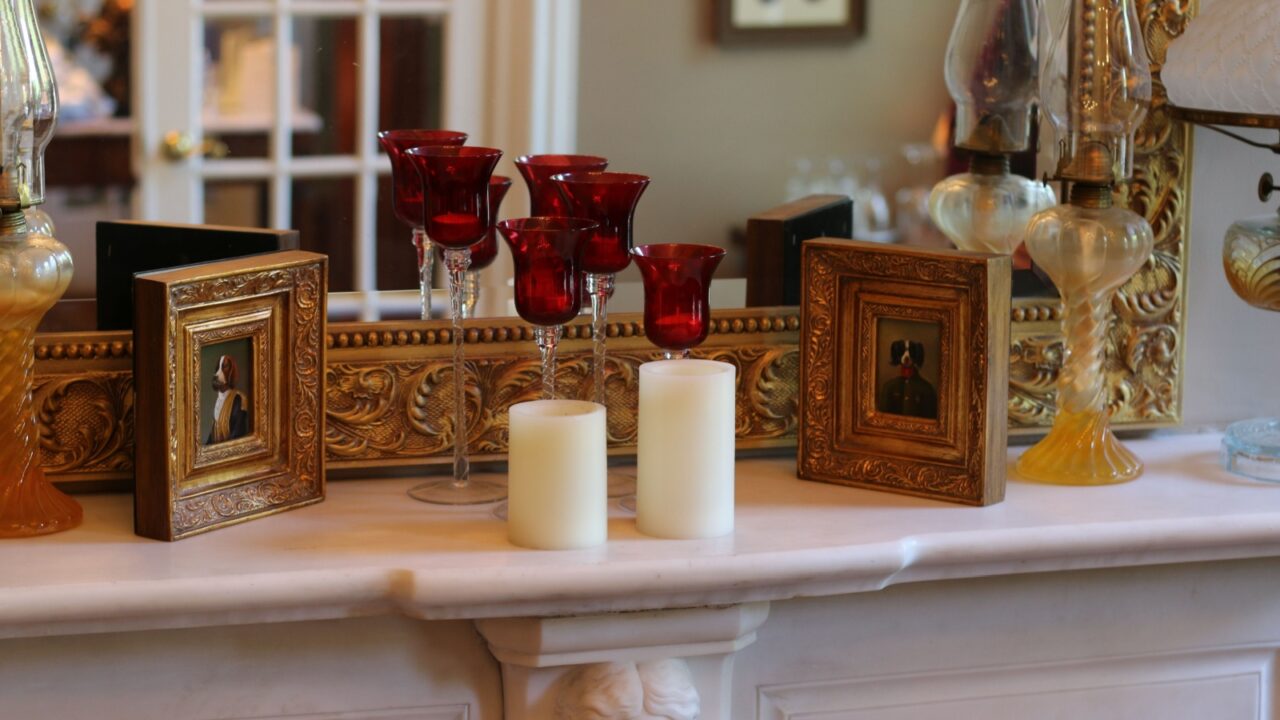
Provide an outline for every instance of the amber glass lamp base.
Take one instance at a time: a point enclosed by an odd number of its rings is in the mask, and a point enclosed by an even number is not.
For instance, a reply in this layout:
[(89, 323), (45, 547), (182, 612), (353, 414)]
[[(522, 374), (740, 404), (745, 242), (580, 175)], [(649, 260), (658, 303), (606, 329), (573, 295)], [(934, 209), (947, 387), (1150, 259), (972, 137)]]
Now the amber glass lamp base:
[(75, 528), (81, 524), (83, 517), (82, 508), (76, 501), (53, 486), (38, 465), (32, 465), (24, 475), (0, 475), (0, 538), (19, 538), (54, 533)]
[(1143, 472), (1143, 463), (1115, 438), (1109, 427), (1109, 412), (1072, 412), (1061, 410), (1047, 436), (1021, 456), (1016, 465), (1017, 473), (1026, 480), (1048, 484), (1080, 486), (1117, 484), (1137, 479)]

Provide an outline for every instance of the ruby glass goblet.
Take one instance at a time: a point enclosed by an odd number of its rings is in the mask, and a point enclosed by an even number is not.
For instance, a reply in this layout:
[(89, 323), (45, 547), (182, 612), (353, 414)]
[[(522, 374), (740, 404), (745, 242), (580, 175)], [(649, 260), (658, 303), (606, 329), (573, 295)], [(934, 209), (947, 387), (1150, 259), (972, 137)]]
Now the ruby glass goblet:
[(462, 318), (462, 293), (463, 277), (470, 264), (470, 247), (482, 240), (490, 227), (489, 184), (494, 169), (502, 154), (500, 150), (480, 147), (435, 147), (414, 148), (407, 152), (422, 178), (425, 192), (424, 224), (428, 237), (445, 248), (444, 257), (449, 274), (452, 315), (454, 403), (455, 407), (453, 480), (428, 481), (410, 490), (410, 495), (416, 499), (435, 504), (477, 504), (499, 501), (505, 496), (506, 489), (500, 478), (471, 476), (467, 451), (469, 425), (467, 418)]
[[(591, 302), (593, 350), (592, 368), (594, 401), (607, 407), (606, 390), (606, 346), (607, 302), (613, 292), (615, 275), (630, 263), (629, 252), (632, 242), (634, 212), (639, 199), (650, 182), (648, 177), (629, 173), (605, 172), (581, 172), (555, 175), (552, 180), (561, 193), (571, 216), (596, 220), (600, 225), (584, 249), (581, 258), (585, 289)], [(619, 472), (609, 472), (608, 497), (634, 497), (635, 477)]]
[(462, 146), (467, 138), (465, 133), (446, 130), (390, 130), (377, 133), (378, 140), (391, 161), (394, 202), (393, 206), (396, 217), (412, 229), (412, 241), (417, 253), (422, 320), (429, 319), (431, 312), (431, 291), (434, 260), (430, 242), (427, 238), (423, 225), (423, 185), (416, 169), (406, 155), (409, 148), (425, 146)]
[(556, 347), (562, 335), (563, 325), (577, 316), (581, 309), (578, 260), (583, 245), (597, 225), (594, 221), (575, 218), (555, 217), (533, 217), (502, 221), (497, 226), (511, 250), (515, 265), (515, 306), (520, 317), (535, 326), (535, 335), (542, 359), (542, 386), (544, 399), (555, 399)]
[[(512, 183), (510, 178), (494, 174), (489, 182), (489, 210), (490, 226), (482, 240), (471, 247), (470, 264), (463, 278), (462, 319), (470, 319), (475, 317), (475, 310), (479, 297), (479, 271), (491, 265), (497, 256), (498, 250), (497, 233), (495, 227), (500, 207)], [(443, 254), (443, 250), (437, 246), (437, 252)]]
[(642, 275), (645, 296), (644, 325), (646, 336), (663, 351), (667, 359), (688, 358), (690, 349), (705, 341), (710, 326), (709, 289), (713, 273), (725, 255), (725, 249), (712, 246), (692, 244), (652, 244), (634, 248), (631, 252)]
[(642, 175), (612, 172), (562, 173), (553, 177), (566, 203), (570, 215), (597, 221), (599, 226), (588, 241), (580, 259), (591, 301), (593, 337), (593, 400), (605, 405), (605, 379), (607, 302), (613, 291), (615, 274), (630, 265), (634, 212), (640, 198), (649, 183), (649, 178)]
[(596, 172), (605, 170), (608, 162), (605, 158), (591, 155), (542, 154), (520, 156), (515, 163), (527, 186), (530, 198), (531, 215), (540, 217), (559, 216), (572, 216), (567, 210), (565, 202), (551, 177), (558, 174), (573, 172)]

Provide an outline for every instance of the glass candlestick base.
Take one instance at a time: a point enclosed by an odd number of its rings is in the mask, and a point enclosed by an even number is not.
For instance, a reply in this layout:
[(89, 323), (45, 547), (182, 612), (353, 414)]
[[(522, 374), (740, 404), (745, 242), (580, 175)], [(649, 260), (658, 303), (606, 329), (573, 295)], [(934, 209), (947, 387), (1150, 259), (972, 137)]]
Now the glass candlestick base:
[(1236, 422), (1228, 427), (1222, 442), (1221, 459), (1223, 466), (1233, 473), (1261, 481), (1280, 483), (1280, 418), (1261, 418)]
[(1030, 481), (1052, 484), (1073, 485), (1106, 485), (1128, 482), (1140, 476), (1143, 470), (1143, 463), (1119, 441), (1109, 429), (1109, 412), (1072, 412), (1061, 409), (1048, 435), (1019, 458), (1016, 468), (1019, 475)]
[(444, 477), (427, 481), (415, 486), (408, 491), (410, 497), (426, 503), (442, 505), (478, 505), (502, 501), (507, 495), (506, 475), (487, 473), (471, 473), (467, 481), (459, 483), (452, 477)]

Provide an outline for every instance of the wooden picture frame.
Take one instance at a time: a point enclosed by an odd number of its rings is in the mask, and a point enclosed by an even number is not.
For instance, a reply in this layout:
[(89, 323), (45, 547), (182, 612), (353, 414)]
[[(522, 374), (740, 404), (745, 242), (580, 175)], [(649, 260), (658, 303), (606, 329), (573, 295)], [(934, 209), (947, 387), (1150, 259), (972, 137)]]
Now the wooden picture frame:
[(324, 420), (325, 314), (327, 295), (327, 257), (312, 252), (286, 251), (142, 274), (136, 277), (134, 377), (136, 390), (135, 531), (142, 536), (171, 541), (323, 500), (324, 494)]
[(804, 479), (890, 491), (972, 505), (990, 505), (1003, 499), (1006, 465), (1011, 262), (1008, 256), (914, 249), (854, 241), (821, 239), (808, 241), (802, 247), (804, 301), (801, 310), (800, 408), (798, 474)]
[(747, 256), (747, 307), (799, 306), (801, 299), (800, 287), (801, 283), (800, 250), (804, 240), (820, 237), (835, 238), (852, 238), (852, 199), (842, 195), (811, 195), (749, 217), (746, 228)]
[(714, 0), (716, 38), (723, 45), (835, 43), (849, 42), (861, 36), (865, 29), (865, 0)]

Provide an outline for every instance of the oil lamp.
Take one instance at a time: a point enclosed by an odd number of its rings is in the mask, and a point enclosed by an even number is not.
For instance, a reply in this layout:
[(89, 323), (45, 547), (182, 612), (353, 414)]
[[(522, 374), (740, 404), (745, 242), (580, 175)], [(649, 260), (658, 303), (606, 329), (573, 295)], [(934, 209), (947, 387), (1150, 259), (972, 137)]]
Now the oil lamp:
[(38, 432), (32, 402), (34, 334), (39, 321), (65, 291), (72, 276), (72, 260), (67, 248), (48, 234), (27, 224), (27, 212), (44, 200), (43, 154), (56, 122), (57, 94), (47, 55), (30, 0), (0, 3), (0, 537), (20, 537), (55, 532), (78, 526), (83, 516), (79, 505), (48, 482), (39, 462)]
[(946, 178), (935, 186), (929, 198), (929, 212), (936, 225), (962, 250), (1012, 254), (1022, 242), (1026, 226), (1033, 215), (1057, 202), (1050, 186), (1010, 173), (1010, 156), (1030, 149), (1032, 118), (1038, 92), (1037, 33), (1040, 3), (1035, 0), (963, 0), (948, 44), (945, 72), (948, 89), (957, 106), (956, 146), (971, 152), (970, 172)]
[(1151, 74), (1138, 23), (1134, 0), (1072, 0), (1065, 21), (1051, 43), (1041, 78), (1041, 105), (1053, 128), (1058, 159), (1056, 178), (1071, 187), (1068, 202), (1038, 213), (1029, 224), (1026, 243), (1032, 259), (1047, 272), (1061, 293), (1063, 305), (1064, 357), (1058, 380), (1056, 417), (1048, 435), (1019, 458), (1016, 471), (1027, 480), (1063, 485), (1099, 485), (1129, 481), (1141, 475), (1143, 464), (1111, 433), (1108, 395), (1103, 368), (1113, 294), (1151, 257), (1154, 241), (1153, 230), (1142, 216), (1114, 204), (1113, 186), (1133, 176), (1134, 136), (1151, 102)]

